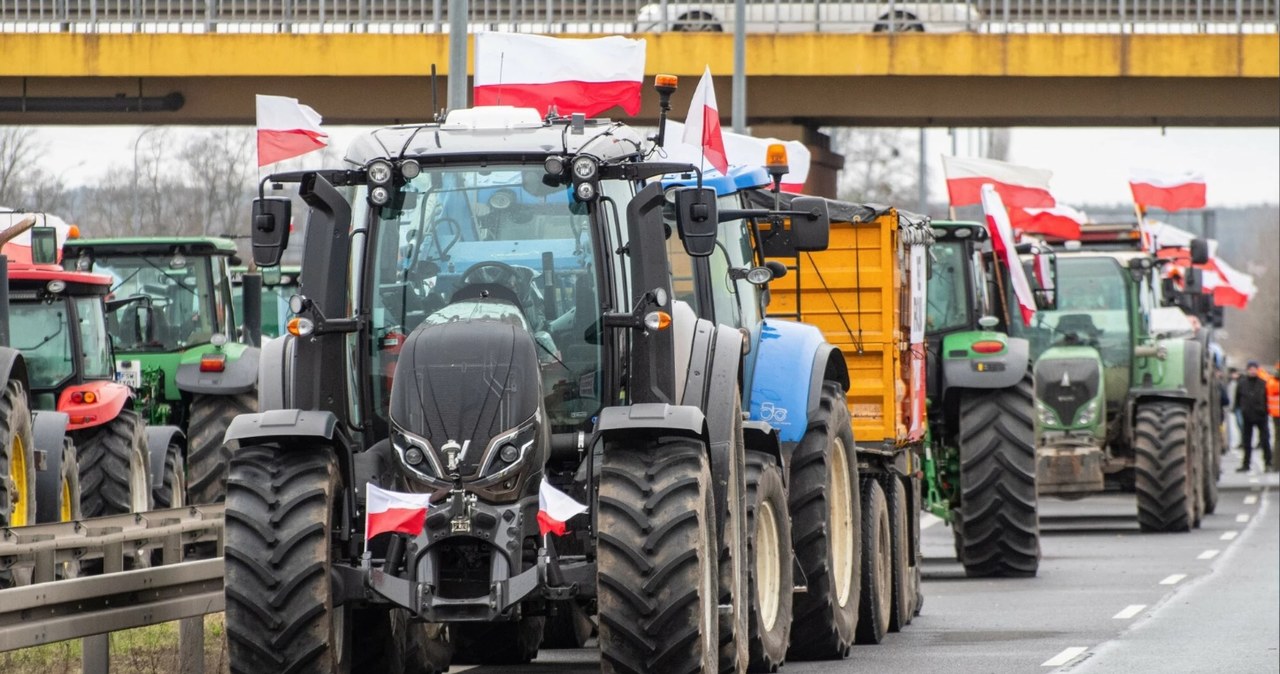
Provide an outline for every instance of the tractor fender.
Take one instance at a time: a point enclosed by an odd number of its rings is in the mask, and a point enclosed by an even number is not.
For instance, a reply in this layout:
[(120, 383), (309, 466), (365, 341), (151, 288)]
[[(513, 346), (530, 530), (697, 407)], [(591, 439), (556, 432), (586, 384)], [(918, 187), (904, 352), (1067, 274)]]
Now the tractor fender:
[[(133, 398), (133, 391), (127, 386), (117, 382), (101, 380), (96, 380), (65, 388), (59, 395), (57, 409), (70, 415), (67, 430), (74, 431), (106, 424), (114, 420)], [(97, 397), (94, 403), (73, 402), (72, 396), (77, 393), (81, 394), (92, 393)]]
[(737, 458), (732, 454), (742, 451), (735, 437), (735, 429), (741, 418), (741, 407), (735, 404), (735, 397), (740, 391), (741, 358), (743, 350), (743, 332), (699, 318), (694, 331), (685, 387), (681, 399), (683, 404), (695, 406), (703, 411), (708, 432), (711, 474), (717, 493), (717, 521), (723, 523), (727, 514), (731, 467)]
[(640, 403), (635, 405), (606, 407), (601, 410), (598, 418), (596, 438), (605, 441), (622, 436), (632, 437), (637, 436), (650, 437), (675, 435), (693, 438), (708, 443), (707, 425), (703, 411), (691, 405), (671, 405), (664, 403)]
[(291, 397), (289, 391), (295, 354), (296, 338), (292, 335), (284, 335), (273, 339), (266, 340), (261, 349), (259, 359), (258, 386), (258, 410), (263, 411), (281, 409), (287, 409), (291, 404)]
[(746, 450), (765, 454), (773, 457), (779, 466), (784, 468), (782, 472), (784, 476), (788, 474), (784, 464), (784, 457), (777, 430), (764, 421), (748, 420), (743, 423), (744, 442)]
[(1132, 398), (1142, 396), (1199, 401), (1207, 387), (1202, 385), (1200, 374), (1202, 367), (1203, 352), (1200, 342), (1183, 339), (1160, 340), (1156, 347), (1164, 353), (1164, 358), (1148, 355), (1135, 355), (1134, 362), (1137, 383), (1132, 389)]
[(175, 381), (178, 389), (186, 393), (207, 394), (234, 394), (252, 391), (257, 384), (259, 371), (260, 349), (252, 347), (243, 347), (238, 357), (230, 357), (234, 352), (230, 344), (225, 349), (229, 356), (222, 372), (201, 372), (199, 360), (180, 364), (176, 370)]
[(235, 416), (229, 425), (224, 436), (224, 442), (237, 442), (242, 445), (267, 443), (281, 441), (287, 442), (299, 438), (319, 438), (329, 441), (334, 441), (338, 420), (331, 411), (312, 411), (293, 409), (278, 409), (269, 411)]
[(36, 411), (33, 415), (32, 424), (36, 455), (36, 509), (37, 523), (57, 522), (60, 518), (61, 472), (64, 440), (66, 436), (68, 416), (62, 412), (48, 411)]
[[(956, 388), (993, 390), (1014, 387), (1026, 375), (1030, 361), (1029, 341), (1023, 338), (1009, 337), (1001, 333), (983, 333), (966, 332), (945, 336), (942, 342), (943, 375), (944, 391)], [(996, 354), (978, 354), (970, 350), (970, 345), (979, 339), (1005, 342), (1005, 350)], [(951, 356), (963, 351), (964, 355)]]
[(166, 456), (168, 447), (175, 438), (182, 447), (184, 455), (186, 450), (186, 439), (181, 429), (172, 425), (154, 426), (148, 425), (145, 432), (145, 438), (149, 457), (148, 461), (151, 475), (151, 482), (153, 486), (163, 485)]
[(4, 346), (0, 346), (0, 373), (3, 377), (1, 381), (6, 382), (11, 379), (16, 379), (23, 385), (24, 389), (29, 391), (29, 385), (28, 372), (23, 355), (19, 350)]
[(761, 326), (755, 353), (755, 363), (751, 373), (747, 406), (752, 421), (764, 421), (778, 431), (779, 442), (798, 443), (807, 429), (809, 415), (816, 412), (824, 379), (834, 379), (847, 389), (849, 382), (843, 355), (837, 348), (826, 342), (820, 330), (812, 326), (794, 322), (770, 319)]

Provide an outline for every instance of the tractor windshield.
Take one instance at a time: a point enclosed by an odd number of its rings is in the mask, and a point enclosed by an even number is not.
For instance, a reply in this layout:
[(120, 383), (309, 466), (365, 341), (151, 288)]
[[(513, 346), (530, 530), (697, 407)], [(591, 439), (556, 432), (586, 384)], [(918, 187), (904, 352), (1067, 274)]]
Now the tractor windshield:
[[(595, 258), (596, 235), (588, 205), (575, 200), (569, 186), (544, 184), (545, 168), (538, 164), (426, 168), (403, 186), (392, 203), (379, 210), (371, 243), (372, 261), (369, 284), (373, 338), (374, 410), (385, 417), (394, 366), (404, 337), (420, 325), (475, 318), (477, 304), (503, 303), (516, 311), (538, 346), (548, 413), (554, 428), (575, 428), (588, 421), (600, 406), (600, 275)], [(603, 181), (600, 207), (606, 220), (626, 207), (631, 187), (621, 181)]]
[(127, 352), (169, 352), (182, 350), (192, 345), (206, 343), (219, 328), (222, 318), (218, 314), (211, 260), (207, 257), (194, 257), (150, 255), (100, 255), (94, 257), (94, 271), (110, 275), (113, 279), (111, 292), (115, 299), (143, 296), (150, 301), (126, 304), (108, 317), (108, 329), (118, 348)]
[(13, 330), (12, 346), (21, 351), (27, 364), (30, 384), (33, 390), (56, 388), (74, 375), (72, 333), (68, 326), (69, 319), (68, 306), (65, 300), (59, 299), (51, 302), (39, 301), (14, 301), (10, 307), (12, 325), (19, 329)]
[(927, 290), (927, 328), (931, 333), (969, 327), (973, 301), (965, 273), (971, 266), (971, 260), (967, 257), (965, 244), (960, 241), (938, 241), (929, 249), (933, 259)]
[(83, 357), (82, 364), (83, 376), (87, 379), (110, 378), (114, 376), (114, 366), (107, 332), (102, 299), (98, 296), (81, 296), (74, 299), (79, 327), (79, 337)]
[[(1126, 273), (1113, 258), (1059, 255), (1057, 280), (1058, 304), (1056, 311), (1037, 311), (1031, 327), (1024, 327), (1020, 321), (1013, 321), (1012, 333), (1030, 338), (1033, 359), (1050, 346), (1064, 344), (1092, 345), (1098, 349), (1104, 365), (1108, 370), (1108, 386), (1110, 391), (1112, 374), (1122, 372), (1127, 384), (1131, 355), (1130, 303)], [(1127, 385), (1114, 388), (1119, 391), (1127, 390)]]

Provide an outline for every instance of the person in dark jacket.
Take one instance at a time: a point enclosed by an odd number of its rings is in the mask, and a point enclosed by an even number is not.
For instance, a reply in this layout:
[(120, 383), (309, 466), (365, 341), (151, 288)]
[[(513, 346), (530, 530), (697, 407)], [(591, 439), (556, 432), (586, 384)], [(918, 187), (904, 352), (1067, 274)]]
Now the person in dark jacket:
[(1256, 429), (1259, 438), (1266, 470), (1272, 470), (1272, 452), (1268, 425), (1269, 418), (1267, 404), (1266, 382), (1259, 376), (1259, 367), (1257, 362), (1249, 361), (1245, 375), (1240, 377), (1237, 387), (1235, 406), (1243, 420), (1242, 431), (1243, 461), (1237, 472), (1249, 471), (1253, 447), (1253, 436)]

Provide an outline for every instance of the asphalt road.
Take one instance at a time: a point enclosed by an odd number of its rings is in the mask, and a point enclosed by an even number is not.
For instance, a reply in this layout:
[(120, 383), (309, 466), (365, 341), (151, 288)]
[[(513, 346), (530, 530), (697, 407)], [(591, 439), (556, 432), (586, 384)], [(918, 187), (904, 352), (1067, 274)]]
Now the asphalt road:
[[(840, 662), (788, 663), (781, 671), (787, 674), (870, 671), (973, 673), (1022, 672), (1280, 672), (1280, 505), (1277, 501), (1278, 474), (1231, 474), (1224, 475), (1217, 514), (1206, 517), (1201, 529), (1185, 534), (1152, 535), (1139, 533), (1132, 495), (1103, 496), (1074, 501), (1047, 499), (1042, 502), (1042, 562), (1036, 579), (967, 579), (954, 557), (950, 530), (936, 521), (924, 530), (924, 612), (904, 632), (889, 635), (881, 645), (855, 647), (849, 659)], [(543, 652), (534, 664), (522, 667), (452, 667), (451, 672), (510, 674), (597, 671), (599, 655), (592, 649)], [(1239, 458), (1224, 456), (1224, 466), (1236, 467)]]

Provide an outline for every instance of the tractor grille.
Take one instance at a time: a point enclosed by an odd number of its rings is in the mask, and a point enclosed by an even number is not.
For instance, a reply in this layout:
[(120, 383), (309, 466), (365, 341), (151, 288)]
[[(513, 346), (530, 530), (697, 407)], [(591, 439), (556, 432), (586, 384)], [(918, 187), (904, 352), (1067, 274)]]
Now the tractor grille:
[[(1035, 367), (1035, 388), (1036, 398), (1054, 410), (1063, 425), (1069, 426), (1073, 423), (1080, 408), (1094, 398), (1099, 391), (1100, 371), (1098, 362), (1094, 360), (1077, 358), (1041, 360)], [(1067, 386), (1063, 385), (1065, 375)]]

